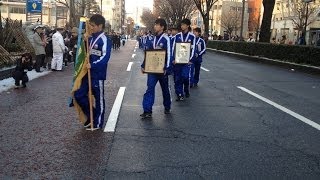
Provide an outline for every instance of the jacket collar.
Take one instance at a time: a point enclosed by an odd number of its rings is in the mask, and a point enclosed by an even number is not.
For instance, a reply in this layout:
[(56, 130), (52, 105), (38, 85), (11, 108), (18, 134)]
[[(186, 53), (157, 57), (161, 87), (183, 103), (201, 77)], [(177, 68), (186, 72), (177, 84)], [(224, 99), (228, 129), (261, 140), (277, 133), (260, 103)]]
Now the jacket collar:
[(95, 37), (99, 36), (101, 33), (105, 33), (103, 31), (99, 31), (101, 32), (92, 33), (92, 36)]

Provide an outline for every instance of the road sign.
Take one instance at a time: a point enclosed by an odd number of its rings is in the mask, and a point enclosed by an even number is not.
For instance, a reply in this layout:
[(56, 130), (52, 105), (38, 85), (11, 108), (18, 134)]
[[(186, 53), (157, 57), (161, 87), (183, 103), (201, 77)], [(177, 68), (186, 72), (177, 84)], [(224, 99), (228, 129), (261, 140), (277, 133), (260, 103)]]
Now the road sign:
[(41, 13), (42, 11), (42, 0), (27, 0), (27, 13)]

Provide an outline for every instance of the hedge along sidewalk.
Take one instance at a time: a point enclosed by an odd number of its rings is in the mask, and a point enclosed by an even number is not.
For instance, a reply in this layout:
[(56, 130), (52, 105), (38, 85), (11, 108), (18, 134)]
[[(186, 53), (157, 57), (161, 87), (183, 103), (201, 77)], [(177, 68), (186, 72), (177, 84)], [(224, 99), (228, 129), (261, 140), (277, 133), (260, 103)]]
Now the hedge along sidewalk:
[[(241, 58), (244, 60), (248, 60), (256, 62), (260, 62), (294, 69), (309, 73), (313, 73), (320, 74), (320, 48), (305, 46), (296, 46), (261, 43), (237, 42), (213, 41), (209, 41), (207, 44), (207, 49), (215, 52), (237, 57)], [(300, 49), (296, 53), (294, 50), (296, 49)], [(282, 50), (287, 49), (286, 52)], [(307, 49), (309, 51), (304, 51)], [(292, 52), (295, 52), (293, 55)], [(282, 53), (278, 55), (278, 53)]]

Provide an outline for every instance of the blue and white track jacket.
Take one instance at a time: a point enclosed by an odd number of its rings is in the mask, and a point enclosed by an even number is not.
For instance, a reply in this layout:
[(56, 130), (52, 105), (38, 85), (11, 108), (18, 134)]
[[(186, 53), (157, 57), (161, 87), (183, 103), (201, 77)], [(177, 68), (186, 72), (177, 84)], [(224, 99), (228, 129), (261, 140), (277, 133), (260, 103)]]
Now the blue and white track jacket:
[[(162, 34), (155, 36), (153, 36), (153, 41), (148, 45), (147, 49), (162, 49), (166, 50), (166, 62), (164, 66), (164, 70), (168, 70), (170, 68), (171, 56), (172, 55), (171, 52), (172, 52), (171, 50), (170, 39), (167, 34), (163, 33)], [(143, 69), (145, 66), (144, 61), (143, 64), (141, 66)]]
[(112, 43), (110, 39), (106, 37), (105, 33), (102, 31), (97, 33), (93, 33), (92, 35), (89, 39), (90, 59), (91, 69), (91, 78), (93, 79), (102, 80), (106, 80), (107, 69), (107, 65), (110, 58), (111, 52)]
[(191, 43), (190, 58), (190, 62), (193, 62), (195, 57), (195, 45), (196, 41), (195, 43), (196, 38), (194, 34), (190, 32), (184, 34), (181, 32), (179, 32), (179, 33), (175, 35), (174, 41), (173, 44), (173, 48), (172, 53), (174, 58), (175, 50), (175, 44), (181, 42), (187, 42)]
[(195, 58), (196, 56), (195, 62), (201, 63), (202, 61), (202, 55), (205, 54), (206, 50), (206, 44), (204, 40), (200, 37), (196, 37), (195, 54)]

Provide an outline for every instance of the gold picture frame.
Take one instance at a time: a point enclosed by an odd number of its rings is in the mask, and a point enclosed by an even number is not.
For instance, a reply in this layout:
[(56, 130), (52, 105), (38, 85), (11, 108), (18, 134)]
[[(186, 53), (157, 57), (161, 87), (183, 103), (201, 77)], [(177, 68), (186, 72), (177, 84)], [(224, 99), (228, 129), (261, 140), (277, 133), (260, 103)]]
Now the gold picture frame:
[(164, 69), (166, 61), (166, 50), (159, 49), (155, 49), (153, 50), (145, 50), (145, 57), (144, 61), (145, 63), (145, 67), (144, 69), (145, 73), (160, 73), (158, 74), (164, 73)]
[(185, 64), (189, 63), (190, 59), (191, 49), (191, 43), (189, 42), (180, 42), (175, 44), (175, 60), (176, 64)]

